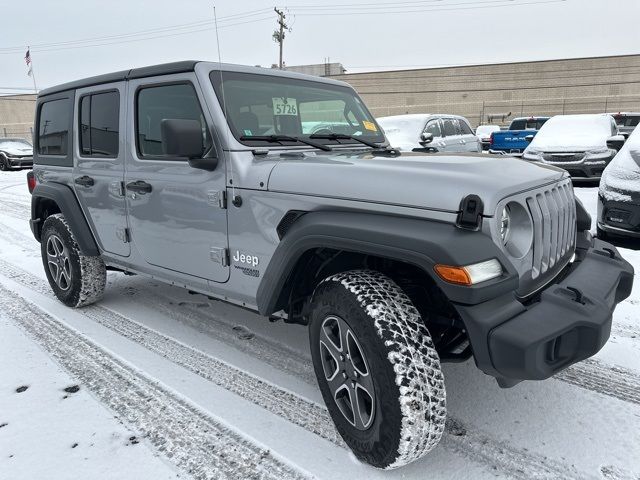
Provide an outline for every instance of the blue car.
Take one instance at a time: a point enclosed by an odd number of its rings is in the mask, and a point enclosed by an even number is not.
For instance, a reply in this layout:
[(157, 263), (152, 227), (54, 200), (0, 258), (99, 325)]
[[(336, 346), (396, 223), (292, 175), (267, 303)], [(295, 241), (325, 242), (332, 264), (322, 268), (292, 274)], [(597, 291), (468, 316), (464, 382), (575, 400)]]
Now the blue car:
[(521, 156), (523, 152), (527, 147), (531, 139), (550, 117), (521, 117), (513, 120), (507, 130), (495, 132), (491, 135), (489, 145), (489, 152), (496, 154), (509, 154), (517, 156)]

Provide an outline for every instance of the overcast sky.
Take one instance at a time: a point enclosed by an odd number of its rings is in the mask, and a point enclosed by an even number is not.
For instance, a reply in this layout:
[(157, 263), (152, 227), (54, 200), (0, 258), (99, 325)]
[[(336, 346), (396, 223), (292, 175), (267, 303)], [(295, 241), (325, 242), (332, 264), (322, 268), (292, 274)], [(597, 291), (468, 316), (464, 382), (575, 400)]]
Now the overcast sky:
[[(293, 0), (280, 6), (289, 8), (288, 21), (292, 28), (285, 41), (285, 61), (288, 65), (322, 63), (326, 57), (344, 64), (349, 72), (442, 65), (470, 64), (640, 53), (640, 0), (414, 0), (394, 2), (390, 0), (324, 0)], [(217, 60), (215, 33), (209, 21), (213, 18), (213, 2), (206, 0), (78, 0), (18, 2), (3, 2), (0, 53), (0, 92), (33, 86), (24, 61), (25, 45), (31, 45), (38, 89), (87, 76), (144, 65), (187, 59)], [(272, 2), (253, 0), (217, 0), (223, 62), (269, 66), (277, 61), (277, 45), (270, 37), (277, 23)], [(68, 43), (97, 37), (109, 37), (86, 44)], [(177, 31), (166, 28), (185, 24), (192, 25)], [(251, 16), (234, 16), (243, 12), (251, 12)], [(144, 35), (128, 35), (144, 31)]]

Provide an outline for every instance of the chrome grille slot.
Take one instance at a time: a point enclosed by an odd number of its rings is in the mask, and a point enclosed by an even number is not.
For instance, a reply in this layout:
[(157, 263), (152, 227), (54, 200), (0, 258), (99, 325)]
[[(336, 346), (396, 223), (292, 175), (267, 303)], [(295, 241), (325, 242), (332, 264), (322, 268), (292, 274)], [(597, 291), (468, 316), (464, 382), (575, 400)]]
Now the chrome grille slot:
[(574, 196), (570, 182), (565, 182), (526, 198), (526, 202), (533, 220), (534, 230), (531, 278), (535, 279), (544, 274), (560, 263), (573, 253), (575, 245), (576, 229), (576, 210)]

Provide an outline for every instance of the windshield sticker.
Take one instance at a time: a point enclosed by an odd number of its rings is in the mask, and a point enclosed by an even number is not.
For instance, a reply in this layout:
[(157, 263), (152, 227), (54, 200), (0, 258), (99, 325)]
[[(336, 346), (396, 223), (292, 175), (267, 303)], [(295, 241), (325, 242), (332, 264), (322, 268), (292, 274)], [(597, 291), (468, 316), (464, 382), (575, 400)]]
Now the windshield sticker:
[(244, 129), (243, 131), (244, 135), (251, 136), (253, 135), (252, 131), (248, 129)]
[(363, 125), (365, 128), (366, 129), (372, 131), (377, 131), (377, 127), (376, 126), (373, 122), (367, 121), (363, 121)]
[(273, 104), (273, 114), (277, 116), (297, 116), (298, 112), (297, 106), (297, 102), (295, 98), (277, 97), (272, 98)]

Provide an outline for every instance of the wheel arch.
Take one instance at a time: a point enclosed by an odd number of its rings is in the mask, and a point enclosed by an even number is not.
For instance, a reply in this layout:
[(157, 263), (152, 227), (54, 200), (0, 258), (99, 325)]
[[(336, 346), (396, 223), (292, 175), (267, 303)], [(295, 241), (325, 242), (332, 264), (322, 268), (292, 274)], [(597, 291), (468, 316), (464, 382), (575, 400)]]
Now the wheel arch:
[(63, 184), (51, 182), (44, 184), (38, 184), (32, 193), (31, 214), (31, 228), (36, 239), (40, 241), (44, 222), (48, 216), (57, 213), (61, 213), (67, 221), (77, 242), (81, 253), (87, 256), (96, 256), (100, 254), (97, 244), (77, 199), (71, 188)]
[[(261, 315), (270, 315), (277, 311), (288, 308), (292, 292), (300, 280), (300, 274), (308, 274), (310, 257), (319, 250), (327, 250), (331, 252), (343, 252), (349, 255), (387, 260), (416, 268), (434, 282), (450, 301), (473, 304), (492, 298), (502, 292), (517, 288), (518, 275), (489, 237), (481, 233), (458, 229), (453, 224), (431, 221), (423, 219), (353, 212), (318, 211), (301, 215), (287, 230), (269, 262), (257, 291), (257, 306)], [(489, 281), (483, 285), (468, 287), (454, 285), (443, 282), (434, 272), (433, 267), (438, 263), (450, 265), (466, 265), (485, 260), (498, 257), (507, 272), (503, 278)]]

